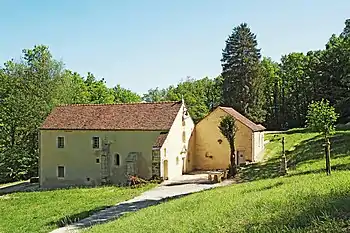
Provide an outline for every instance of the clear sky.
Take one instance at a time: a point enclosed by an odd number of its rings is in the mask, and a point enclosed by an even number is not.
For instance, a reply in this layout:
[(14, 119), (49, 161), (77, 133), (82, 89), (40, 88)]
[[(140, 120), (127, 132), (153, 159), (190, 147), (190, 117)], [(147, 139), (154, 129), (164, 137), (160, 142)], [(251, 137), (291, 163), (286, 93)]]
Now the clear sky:
[(248, 0), (244, 1), (226, 0), (81, 0), (0, 0), (0, 62), (2, 63), (12, 58), (19, 58), (22, 49), (31, 48), (36, 44), (47, 44), (54, 57), (64, 62), (67, 68), (85, 75), (89, 71), (99, 78), (105, 78), (109, 87), (120, 84), (124, 87), (140, 93), (154, 87), (166, 87), (171, 84), (177, 84), (180, 80), (190, 76), (197, 79), (205, 76), (216, 77), (221, 71), (221, 51), (225, 45), (225, 41), (234, 26), (246, 21), (256, 35), (263, 54), (279, 61), (281, 55), (294, 51), (305, 51), (322, 48), (333, 33), (339, 34), (344, 26), (345, 19), (350, 17), (350, 0)]

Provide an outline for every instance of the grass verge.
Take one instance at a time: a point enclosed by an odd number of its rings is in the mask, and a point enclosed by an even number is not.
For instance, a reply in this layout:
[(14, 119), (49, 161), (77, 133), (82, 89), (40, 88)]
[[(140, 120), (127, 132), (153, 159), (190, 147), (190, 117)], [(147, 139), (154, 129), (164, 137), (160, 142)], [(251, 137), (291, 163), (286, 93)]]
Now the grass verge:
[(76, 188), (37, 192), (30, 192), (16, 193), (0, 196), (0, 211), (1, 215), (0, 222), (0, 232), (9, 233), (36, 232), (47, 232), (64, 225), (86, 217), (95, 212), (120, 202), (134, 197), (155, 186), (154, 184), (136, 188), (103, 187), (93, 188)]

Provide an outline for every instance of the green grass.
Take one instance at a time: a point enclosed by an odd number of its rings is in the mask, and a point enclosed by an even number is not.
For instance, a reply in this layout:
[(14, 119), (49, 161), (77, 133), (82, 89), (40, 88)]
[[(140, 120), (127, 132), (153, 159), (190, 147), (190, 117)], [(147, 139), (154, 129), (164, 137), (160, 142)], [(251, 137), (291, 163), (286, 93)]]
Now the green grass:
[(64, 189), (49, 191), (16, 193), (0, 196), (0, 233), (47, 232), (78, 219), (84, 218), (90, 215), (94, 212), (128, 199), (138, 195), (144, 191), (154, 186), (153, 184), (139, 188), (126, 188), (110, 187), (88, 188), (80, 188)]
[(94, 233), (111, 232), (211, 232), (219, 233), (224, 232), (293, 232), (297, 233), (306, 232), (350, 232), (350, 131), (338, 131), (332, 138), (332, 160), (333, 170), (331, 176), (326, 176), (324, 172), (325, 165), (321, 138), (315, 134), (306, 132), (302, 130), (293, 130), (284, 134), (286, 141), (286, 153), (288, 158), (289, 172), (286, 177), (278, 177), (279, 157), (281, 150), (281, 146), (277, 138), (282, 136), (267, 135), (266, 138), (272, 140), (266, 147), (266, 155), (269, 159), (263, 163), (242, 168), (240, 176), (242, 183), (195, 194), (144, 209), (137, 212), (128, 214), (115, 221), (106, 224), (95, 226), (85, 231)]

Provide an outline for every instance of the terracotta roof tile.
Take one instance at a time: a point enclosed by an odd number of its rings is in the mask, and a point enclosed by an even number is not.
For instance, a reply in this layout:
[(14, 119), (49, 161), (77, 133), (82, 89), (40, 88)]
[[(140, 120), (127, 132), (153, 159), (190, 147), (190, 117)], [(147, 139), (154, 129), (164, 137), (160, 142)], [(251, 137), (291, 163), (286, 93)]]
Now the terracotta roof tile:
[(265, 127), (260, 124), (258, 125), (253, 122), (246, 117), (241, 114), (237, 111), (232, 108), (228, 107), (218, 107), (221, 109), (232, 116), (233, 117), (237, 120), (244, 124), (245, 125), (253, 131), (262, 131), (266, 129)]
[(153, 147), (157, 147), (158, 148), (162, 147), (162, 146), (166, 139), (168, 135), (168, 133), (161, 133), (157, 138), (153, 146)]
[(182, 102), (158, 102), (156, 103), (141, 103), (119, 104), (78, 104), (59, 106), (52, 111), (41, 126), (41, 129), (53, 129), (76, 130), (169, 130), (172, 125), (175, 118), (180, 109)]

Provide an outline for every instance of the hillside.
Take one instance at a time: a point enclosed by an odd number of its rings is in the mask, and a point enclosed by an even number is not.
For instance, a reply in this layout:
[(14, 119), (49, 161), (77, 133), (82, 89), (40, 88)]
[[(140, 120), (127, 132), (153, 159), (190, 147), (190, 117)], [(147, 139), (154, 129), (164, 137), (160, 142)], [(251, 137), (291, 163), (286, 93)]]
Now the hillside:
[[(293, 130), (281, 135), (267, 135), (267, 139), (272, 141), (266, 145), (267, 162), (242, 168), (240, 176), (242, 183), (226, 187), (195, 194), (136, 212), (125, 216), (113, 222), (88, 229), (87, 232), (204, 232), (341, 232), (350, 232), (350, 198), (348, 194), (350, 190), (350, 144), (346, 143), (350, 140), (350, 131), (338, 131), (332, 138), (332, 160), (333, 170), (332, 175), (327, 177), (324, 172), (324, 165), (322, 141), (316, 134), (307, 133), (302, 130)], [(290, 169), (287, 177), (278, 177), (279, 159), (277, 158), (281, 150), (280, 143), (277, 139), (285, 135), (287, 153)]]

